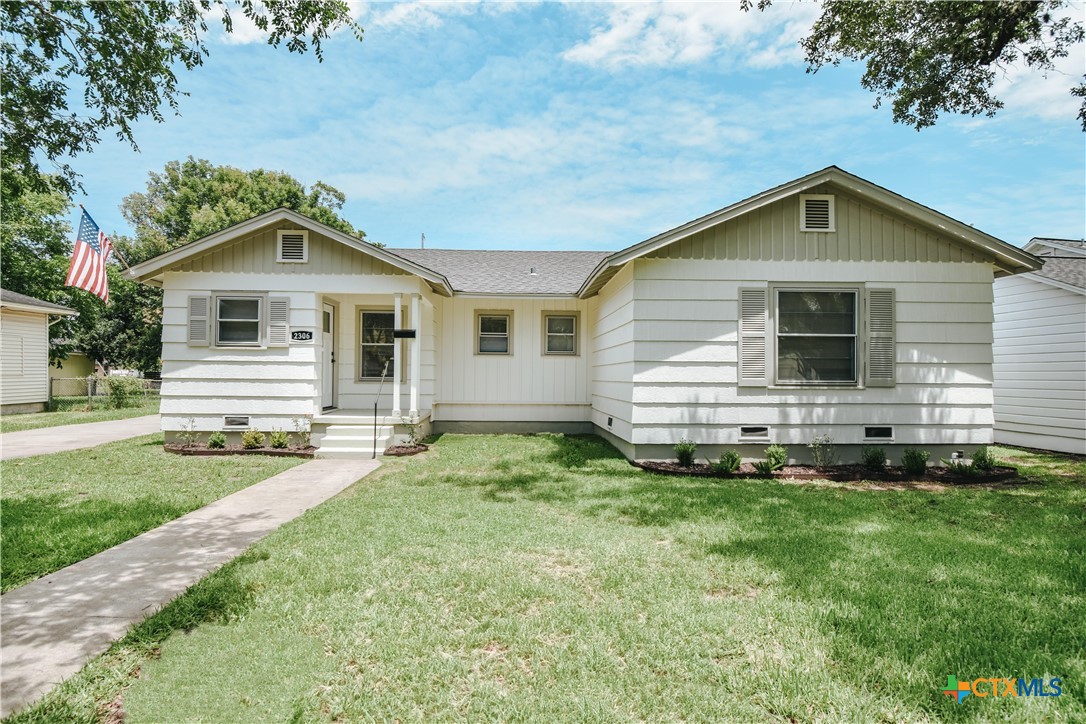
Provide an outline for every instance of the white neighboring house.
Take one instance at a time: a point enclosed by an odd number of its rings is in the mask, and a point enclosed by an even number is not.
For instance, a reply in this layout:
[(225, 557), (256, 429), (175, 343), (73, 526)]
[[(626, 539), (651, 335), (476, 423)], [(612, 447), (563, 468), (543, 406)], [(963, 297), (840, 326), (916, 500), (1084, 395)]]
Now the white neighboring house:
[(997, 280), (995, 284), (994, 361), (995, 442), (1086, 455), (1086, 244), (1080, 240), (1034, 238), (1023, 248), (1045, 261), (1041, 270)]
[(0, 289), (0, 414), (43, 411), (49, 398), (49, 317), (72, 316), (78, 314), (69, 308), (6, 290)]
[[(813, 437), (828, 434), (853, 458), (864, 443), (883, 445), (892, 456), (906, 446), (924, 446), (934, 457), (992, 442), (992, 287), (994, 278), (1037, 270), (1041, 263), (1028, 253), (834, 166), (786, 183), (615, 253), (380, 249), (286, 209), (271, 211), (133, 267), (129, 276), (164, 288), (162, 421), (169, 440), (191, 420), (199, 432), (290, 429), (297, 420), (312, 415), (314, 440), (323, 455), (367, 455), (414, 424), (437, 431), (534, 431), (597, 432), (634, 459), (670, 458), (674, 443), (684, 436), (700, 444), (699, 454), (714, 456), (725, 446), (755, 457), (770, 443), (785, 444), (799, 460)], [(377, 440), (372, 434), (372, 409), (380, 388)]]

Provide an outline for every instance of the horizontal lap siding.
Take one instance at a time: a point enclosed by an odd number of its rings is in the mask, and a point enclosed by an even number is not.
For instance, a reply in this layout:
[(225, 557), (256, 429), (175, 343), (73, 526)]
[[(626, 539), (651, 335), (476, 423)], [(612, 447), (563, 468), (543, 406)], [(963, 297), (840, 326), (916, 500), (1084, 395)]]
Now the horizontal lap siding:
[(635, 318), (634, 283), (632, 265), (627, 265), (607, 283), (591, 301), (590, 314), (591, 321), (590, 330), (593, 355), (592, 372), (591, 420), (598, 428), (609, 431), (626, 442), (632, 441), (632, 432), (635, 361), (634, 329), (636, 325)]
[[(633, 262), (637, 297), (634, 333), (631, 443), (669, 445), (686, 436), (700, 444), (737, 445), (740, 426), (771, 426), (773, 442), (801, 446), (817, 435), (831, 434), (838, 443), (861, 443), (866, 425), (894, 425), (896, 444), (979, 444), (990, 442), (992, 420), (991, 269), (985, 264), (964, 263), (727, 261), (684, 259), (650, 259)], [(737, 388), (737, 292), (742, 287), (772, 283), (808, 283), (814, 280), (844, 284), (862, 282), (869, 288), (893, 288), (896, 295), (896, 386), (890, 388), (830, 389)]]
[(1004, 443), (1086, 454), (1086, 295), (1053, 286), (1026, 275), (997, 280), (995, 286), (994, 360), (995, 440)]
[(6, 405), (44, 402), (48, 400), (48, 332), (47, 315), (21, 312), (4, 309), (0, 314), (0, 404)]

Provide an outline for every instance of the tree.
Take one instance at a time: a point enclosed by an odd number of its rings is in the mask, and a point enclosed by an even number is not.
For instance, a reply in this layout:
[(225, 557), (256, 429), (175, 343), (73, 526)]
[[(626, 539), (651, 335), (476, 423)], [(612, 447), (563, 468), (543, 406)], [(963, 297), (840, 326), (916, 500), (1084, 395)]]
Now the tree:
[(90, 357), (102, 363), (106, 369), (124, 368), (138, 370), (145, 374), (156, 374), (161, 370), (162, 290), (127, 279), (117, 264), (110, 264), (107, 268), (109, 279), (111, 301), (108, 307), (100, 307), (100, 313), (87, 323), (80, 326), (77, 338), (79, 348)]
[[(341, 26), (349, 29), (361, 40), (362, 29), (352, 20), (347, 3), (340, 0), (294, 0), (290, 2), (246, 0), (202, 0), (131, 2), (108, 2), (89, 0), (35, 0), (0, 2), (0, 67), (2, 148), (5, 168), (16, 172), (8, 185), (16, 192), (15, 181), (40, 191), (47, 185), (38, 164), (41, 157), (55, 167), (57, 189), (70, 194), (78, 185), (78, 175), (67, 160), (96, 146), (103, 131), (113, 130), (119, 138), (136, 146), (132, 125), (146, 116), (162, 122), (164, 106), (177, 112), (182, 95), (174, 69), (194, 70), (208, 55), (206, 40), (208, 17), (220, 14), (225, 32), (232, 32), (231, 5), (267, 34), (267, 42), (277, 48), (283, 41), (291, 52), (305, 53), (310, 47), (322, 61), (322, 42)], [(70, 99), (81, 95), (83, 108), (70, 108)]]
[[(1084, 40), (1083, 23), (1064, 16), (1060, 11), (1071, 4), (1065, 0), (976, 2), (930, 2), (919, 0), (883, 0), (860, 2), (849, 0), (826, 0), (810, 35), (801, 41), (811, 74), (828, 65), (837, 66), (844, 59), (867, 62), (861, 86), (877, 94), (876, 108), (885, 98), (891, 100), (894, 121), (920, 129), (933, 125), (941, 112), (994, 116), (1004, 105), (992, 92), (997, 77), (1016, 61), (1043, 74), (1054, 70), (1056, 59), (1067, 57), (1071, 48)], [(1086, 83), (1079, 82), (1069, 92), (1084, 99), (1077, 114), (1086, 132)], [(759, 0), (757, 7), (765, 10), (770, 0)], [(744, 8), (751, 9), (753, 0), (744, 0)]]

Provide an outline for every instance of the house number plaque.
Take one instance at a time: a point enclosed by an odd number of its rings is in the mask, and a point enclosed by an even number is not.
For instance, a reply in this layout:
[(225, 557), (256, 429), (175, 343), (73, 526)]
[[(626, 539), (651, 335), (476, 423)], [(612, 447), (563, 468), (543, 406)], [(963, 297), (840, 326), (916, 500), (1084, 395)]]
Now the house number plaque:
[(312, 343), (314, 339), (314, 332), (309, 330), (295, 330), (291, 332), (291, 341), (294, 343)]

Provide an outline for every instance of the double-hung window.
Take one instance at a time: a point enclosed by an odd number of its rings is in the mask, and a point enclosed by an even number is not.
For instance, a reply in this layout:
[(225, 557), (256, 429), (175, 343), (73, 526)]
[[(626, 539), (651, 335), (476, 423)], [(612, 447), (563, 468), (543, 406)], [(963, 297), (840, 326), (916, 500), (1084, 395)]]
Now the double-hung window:
[(394, 325), (394, 314), (391, 310), (387, 311), (362, 310), (360, 314), (359, 331), (360, 346), (359, 355), (359, 378), (364, 379), (371, 379), (393, 374), (394, 354), (395, 349), (393, 333)]
[(217, 296), (215, 300), (216, 315), (215, 320), (215, 335), (216, 346), (261, 346), (262, 312), (262, 297), (252, 296)]
[(478, 354), (499, 354), (506, 355), (511, 353), (511, 313), (478, 313), (477, 318), (477, 345), (476, 350)]
[(783, 384), (857, 384), (859, 380), (859, 348), (858, 289), (797, 289), (777, 288), (776, 293), (776, 382)]
[(577, 316), (570, 314), (548, 314), (544, 314), (544, 353), (548, 355), (577, 355)]

